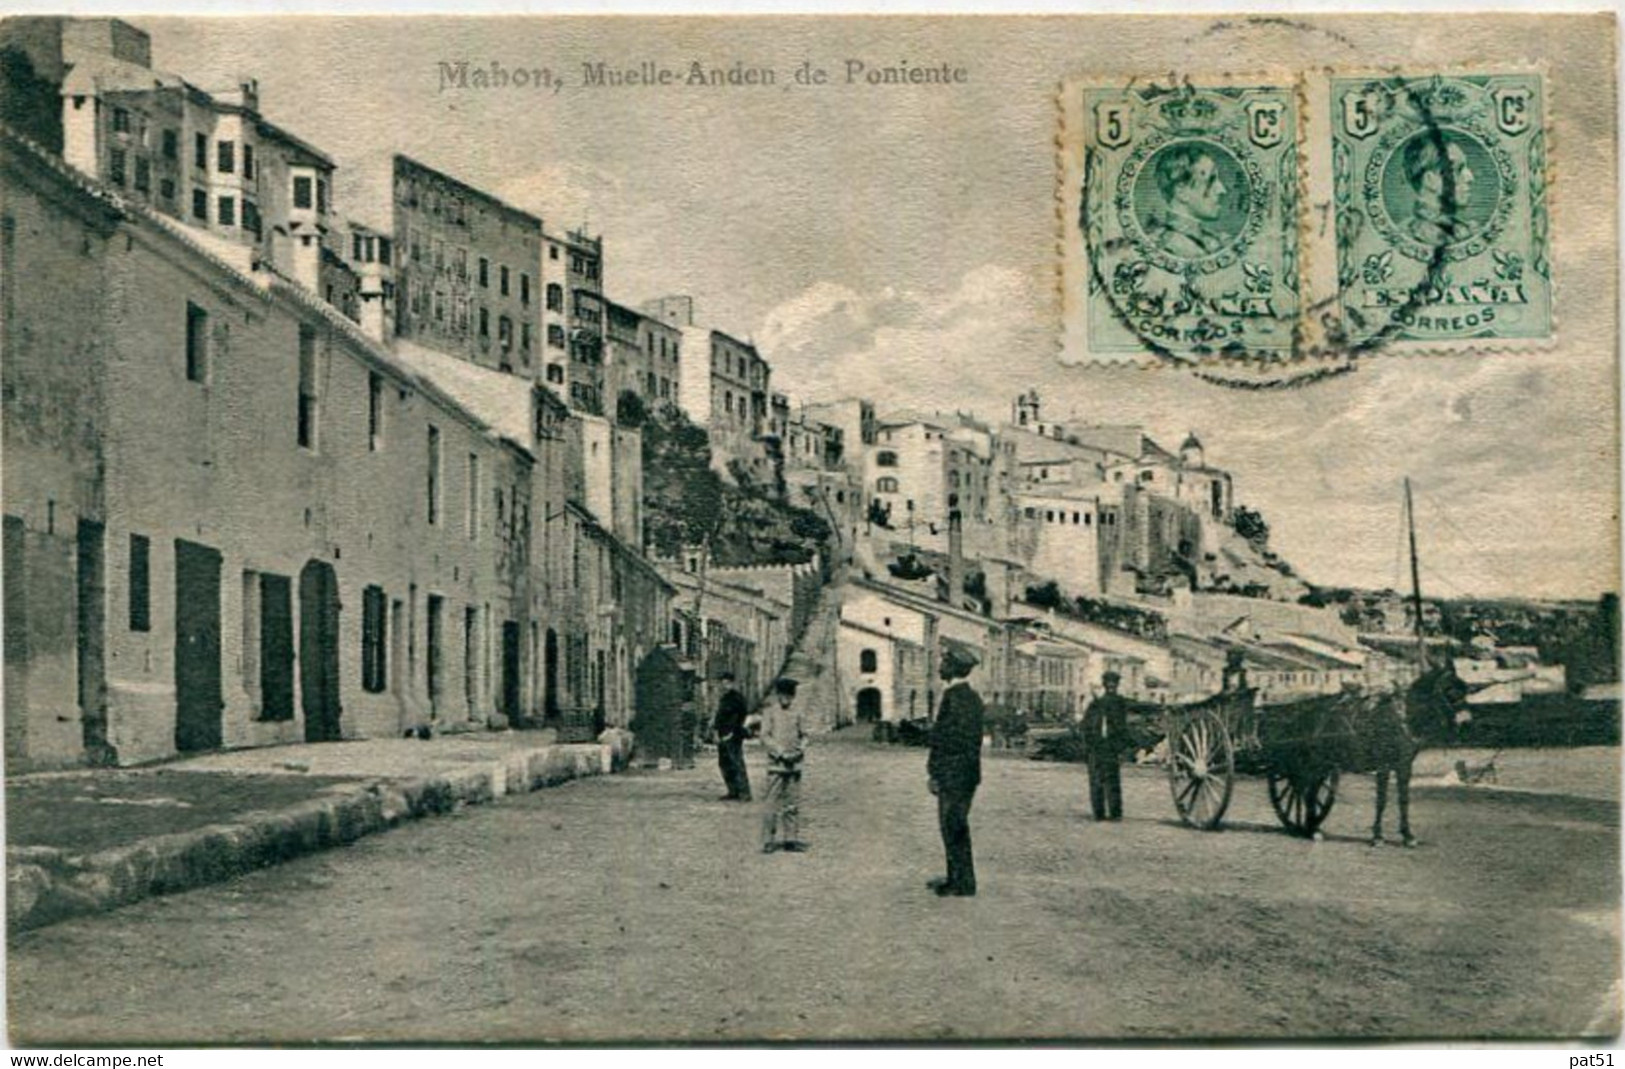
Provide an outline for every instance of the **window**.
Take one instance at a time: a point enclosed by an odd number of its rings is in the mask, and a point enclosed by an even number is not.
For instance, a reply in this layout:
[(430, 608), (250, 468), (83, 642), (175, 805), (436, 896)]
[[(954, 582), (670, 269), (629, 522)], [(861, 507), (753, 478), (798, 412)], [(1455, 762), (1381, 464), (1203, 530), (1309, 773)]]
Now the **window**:
[(194, 158), (196, 168), (207, 169), (208, 143), (207, 135), (203, 133), (196, 133), (195, 138)]
[(208, 214), (207, 191), (200, 189), (194, 189), (192, 195), (192, 209), (194, 217), (200, 221), (207, 222)]
[(468, 457), (466, 511), (466, 533), (471, 540), (478, 539), (480, 528), (480, 457), (472, 452)]
[(899, 486), (897, 478), (891, 477), (883, 477), (877, 480), (876, 487), (877, 492), (882, 493), (894, 493), (898, 492)]
[(186, 376), (189, 381), (202, 382), (207, 381), (208, 361), (208, 314), (204, 309), (188, 301), (187, 306), (186, 335)]
[(530, 353), (532, 346), (532, 328), (530, 322), (522, 323), (521, 330), (521, 350), (526, 353)]
[(489, 337), (489, 310), (482, 306), (479, 310), (479, 325), (478, 334), (483, 338)]
[(865, 649), (860, 652), (860, 662), (859, 666), (860, 672), (867, 673), (875, 673), (878, 669), (878, 657), (875, 649)]
[(509, 296), (510, 292), (510, 275), (508, 266), (502, 265), (499, 272), (499, 291), (502, 296)]
[(235, 172), (235, 142), (227, 140), (221, 140), (216, 143), (217, 169), (220, 173), (230, 174)]
[(128, 133), (130, 129), (129, 114), (127, 110), (122, 108), (114, 108), (112, 118), (112, 126), (115, 133)]
[(176, 193), (176, 187), (174, 181), (168, 178), (165, 178), (160, 181), (160, 194), (161, 198), (167, 201), (174, 201)]
[(381, 587), (369, 585), (363, 589), (362, 606), (362, 640), (361, 661), (363, 690), (370, 693), (380, 693), (385, 690), (387, 678), (387, 639), (386, 596)]
[(483, 288), (489, 288), (489, 260), (484, 257), (480, 257), (478, 261), (478, 284)]
[(880, 467), (896, 467), (898, 464), (897, 454), (892, 451), (881, 451), (876, 456), (876, 465)]
[(109, 162), (109, 182), (122, 186), (126, 180), (126, 164), (127, 154), (124, 149), (116, 148), (111, 150)]
[(499, 330), (498, 335), (499, 345), (506, 352), (512, 348), (512, 321), (508, 316), (504, 315), (499, 318)]
[(142, 192), (150, 191), (151, 179), (150, 160), (144, 156), (138, 156), (135, 161), (134, 180), (135, 189)]
[(383, 382), (381, 376), (375, 372), (370, 372), (368, 377), (369, 385), (368, 425), (370, 451), (376, 452), (381, 449), (383, 442)]
[(545, 302), (547, 310), (557, 312), (562, 310), (563, 303), (562, 296), (562, 287), (557, 283), (549, 283), (546, 288)]
[(550, 347), (562, 349), (565, 348), (565, 336), (563, 328), (560, 324), (549, 324), (547, 328), (547, 340)]
[(380, 236), (377, 240), (378, 257), (377, 262), (387, 265), (392, 264), (392, 256), (391, 239)]
[(316, 183), (316, 208), (319, 213), (323, 213), (327, 212), (328, 196), (327, 182), (319, 178)]
[(150, 606), (150, 541), (148, 537), (132, 533), (130, 537), (130, 555), (128, 581), (129, 619), (129, 630), (137, 632), (149, 632), (151, 627)]
[(520, 299), (522, 305), (527, 306), (530, 304), (531, 297), (530, 276), (526, 273), (520, 273)]
[(562, 385), (564, 381), (563, 369), (561, 365), (555, 364), (548, 364), (546, 371), (546, 377), (548, 382), (556, 385)]
[(309, 209), (312, 205), (312, 179), (305, 176), (298, 176), (293, 179), (293, 206), (297, 209)]
[(549, 256), (550, 260), (558, 261), (559, 257), (559, 248), (555, 245), (549, 245)]
[(242, 151), (242, 171), (244, 179), (253, 179), (255, 176), (255, 165), (254, 150), (251, 145), (245, 144)]
[(299, 329), (298, 350), (298, 388), (297, 437), (299, 446), (312, 450), (316, 448), (318, 405), (316, 363), (316, 333), (314, 328), (302, 324)]
[(235, 199), (230, 196), (222, 196), (218, 199), (217, 212), (217, 222), (222, 226), (234, 226), (236, 222)]
[(438, 524), (440, 512), (441, 472), (441, 448), (440, 433), (435, 426), (430, 425), (427, 432), (428, 452), (427, 485), (427, 522), (432, 525)]
[(161, 150), (164, 157), (170, 160), (178, 160), (179, 150), (179, 137), (178, 132), (172, 129), (164, 129), (161, 135)]

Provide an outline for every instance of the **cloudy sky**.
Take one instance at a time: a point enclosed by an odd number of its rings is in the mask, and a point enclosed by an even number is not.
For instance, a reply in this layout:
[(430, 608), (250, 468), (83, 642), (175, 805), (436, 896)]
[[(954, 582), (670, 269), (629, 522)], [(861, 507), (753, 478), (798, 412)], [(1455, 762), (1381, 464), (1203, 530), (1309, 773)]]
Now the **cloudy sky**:
[[(1196, 429), (1212, 462), (1235, 471), (1239, 498), (1265, 512), (1278, 549), (1314, 581), (1383, 586), (1394, 582), (1400, 479), (1418, 482), (1424, 581), (1434, 592), (1585, 596), (1618, 587), (1618, 458), (1613, 225), (1612, 62), (1595, 24), (1556, 20), (1487, 26), (1458, 14), (1409, 23), (1369, 18), (1256, 25), (1177, 19), (821, 19), (139, 20), (153, 35), (155, 63), (210, 88), (257, 76), (264, 113), (330, 152), (341, 168), (340, 209), (365, 218), (390, 152), (403, 151), (541, 215), (551, 226), (586, 226), (605, 235), (610, 296), (629, 304), (667, 293), (690, 293), (707, 323), (757, 341), (774, 366), (774, 384), (799, 399), (868, 395), (884, 407), (963, 408), (998, 417), (1018, 390), (1037, 385), (1050, 412), (1101, 422), (1143, 422), (1169, 446)], [(1292, 391), (1254, 392), (1214, 386), (1177, 371), (1064, 367), (1057, 361), (1055, 161), (1056, 87), (1065, 73), (1261, 69), (1307, 56), (1322, 64), (1504, 62), (1562, 56), (1552, 75), (1556, 172), (1596, 177), (1553, 189), (1560, 343), (1547, 353), (1368, 358), (1355, 372)], [(780, 83), (771, 89), (583, 88), (584, 63), (633, 67), (647, 60), (686, 74), (689, 65), (772, 67)], [(475, 67), (548, 68), (562, 91), (442, 91), (438, 64), (466, 60)], [(877, 86), (845, 83), (848, 63), (964, 67), (963, 85)], [(792, 74), (805, 61), (829, 72), (824, 88), (796, 86)]]

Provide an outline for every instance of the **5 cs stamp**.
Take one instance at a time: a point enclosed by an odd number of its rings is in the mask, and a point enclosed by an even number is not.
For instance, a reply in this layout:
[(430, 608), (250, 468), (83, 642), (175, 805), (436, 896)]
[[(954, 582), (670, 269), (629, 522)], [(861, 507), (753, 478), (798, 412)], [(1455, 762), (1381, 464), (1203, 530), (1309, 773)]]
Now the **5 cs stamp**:
[(1553, 269), (1543, 77), (1534, 72), (1357, 75), (1306, 71), (1272, 78), (1191, 77), (1172, 85), (1127, 79), (1110, 88), (1098, 82), (1069, 83), (1063, 93), (1061, 151), (1063, 360), (1191, 363), (1220, 359), (1273, 367), (1292, 359), (1342, 364), (1376, 351), (1538, 346), (1553, 338)]
[(1289, 351), (1298, 314), (1297, 101), (1292, 89), (1266, 85), (1201, 87), (1186, 84), (1174, 87), (1149, 85), (1083, 91), (1084, 171), (1080, 223), (1086, 248), (1089, 350), (1101, 354), (1155, 351), (1176, 359)]
[(1351, 345), (1380, 337), (1419, 342), (1546, 338), (1552, 330), (1551, 278), (1542, 87), (1538, 74), (1332, 79), (1331, 96), (1338, 292), (1344, 328)]

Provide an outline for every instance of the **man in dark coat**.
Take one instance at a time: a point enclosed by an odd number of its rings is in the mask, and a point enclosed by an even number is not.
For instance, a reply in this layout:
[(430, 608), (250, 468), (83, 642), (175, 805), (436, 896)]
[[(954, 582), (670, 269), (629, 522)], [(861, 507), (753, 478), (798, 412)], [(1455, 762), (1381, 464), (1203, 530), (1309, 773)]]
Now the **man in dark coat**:
[(984, 708), (981, 698), (965, 680), (978, 662), (975, 656), (962, 646), (945, 646), (941, 658), (940, 677), (948, 684), (940, 702), (937, 720), (932, 733), (928, 765), (929, 787), (938, 800), (939, 824), (946, 855), (947, 875), (928, 884), (939, 896), (975, 896), (976, 880), (968, 815), (979, 781)]
[(1106, 692), (1091, 702), (1083, 718), (1082, 731), (1089, 775), (1091, 804), (1096, 821), (1120, 821), (1122, 816), (1120, 761), (1128, 742), (1127, 715), (1128, 701), (1118, 694), (1120, 675), (1114, 671), (1107, 671), (1101, 679)]
[(749, 712), (746, 700), (734, 684), (734, 675), (725, 670), (718, 679), (724, 691), (720, 699), (713, 726), (717, 741), (719, 766), (727, 792), (720, 800), (750, 801), (752, 795), (743, 753), (743, 746), (748, 733), (746, 722)]

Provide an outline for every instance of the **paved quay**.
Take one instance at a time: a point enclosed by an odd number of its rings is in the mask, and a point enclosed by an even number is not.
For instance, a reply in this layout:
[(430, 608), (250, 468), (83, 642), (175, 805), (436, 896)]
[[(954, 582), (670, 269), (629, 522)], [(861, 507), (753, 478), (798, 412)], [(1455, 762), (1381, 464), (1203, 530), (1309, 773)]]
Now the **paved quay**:
[(11, 777), (7, 783), (7, 917), (13, 932), (38, 927), (71, 917), (120, 907), (147, 897), (202, 886), (312, 852), (338, 846), (409, 821), (614, 770), (622, 761), (615, 740), (586, 744), (559, 744), (550, 730), (504, 732), (289, 745), (203, 755), (145, 768), (82, 770)]

